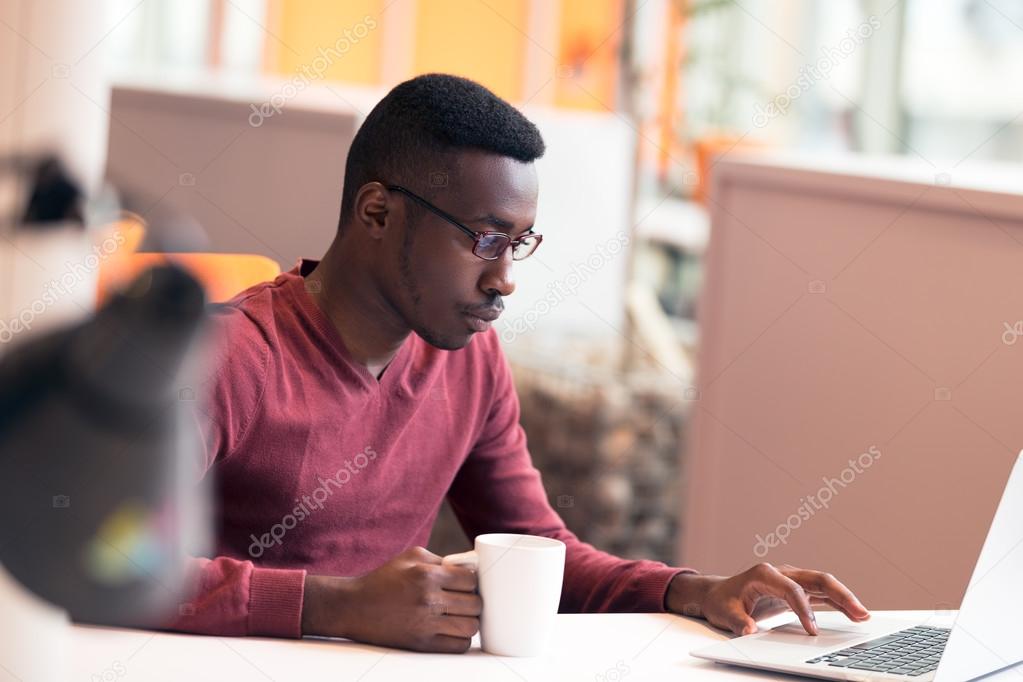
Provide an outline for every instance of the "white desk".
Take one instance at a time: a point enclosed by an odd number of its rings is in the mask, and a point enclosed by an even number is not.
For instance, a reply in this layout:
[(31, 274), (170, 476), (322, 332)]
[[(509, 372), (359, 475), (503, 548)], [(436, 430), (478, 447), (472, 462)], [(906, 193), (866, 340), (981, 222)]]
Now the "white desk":
[[(558, 615), (555, 638), (548, 656), (537, 659), (502, 658), (481, 653), (477, 642), (465, 655), (420, 654), (335, 640), (286, 640), (195, 636), (87, 626), (73, 627), (73, 680), (160, 682), (329, 681), (385, 682), (395, 680), (423, 682), (448, 680), (530, 682), (579, 680), (605, 682), (652, 680), (698, 681), (761, 680), (792, 680), (797, 678), (732, 668), (702, 661), (689, 656), (688, 651), (727, 637), (700, 621), (659, 614)], [(986, 682), (1021, 679), (1017, 669), (986, 678)], [(929, 615), (920, 611), (878, 614), (921, 620)], [(840, 617), (833, 613), (822, 613), (817, 617), (822, 626)], [(783, 615), (770, 622), (776, 624), (792, 617)]]

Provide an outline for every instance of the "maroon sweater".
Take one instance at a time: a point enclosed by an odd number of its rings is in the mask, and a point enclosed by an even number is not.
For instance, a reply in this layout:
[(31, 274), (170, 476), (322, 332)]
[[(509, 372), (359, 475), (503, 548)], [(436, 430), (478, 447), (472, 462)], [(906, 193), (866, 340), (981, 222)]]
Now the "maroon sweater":
[(561, 539), (567, 546), (565, 580), (560, 608), (562, 612), (662, 611), (669, 581), (682, 570), (651, 561), (625, 561), (577, 540), (549, 504), (538, 472), (531, 464), (510, 371), (493, 329), (457, 351), (438, 350), (411, 333), (379, 380), (350, 357), (336, 329), (305, 291), (303, 277), (316, 263), (304, 260), (297, 269), (243, 292), (214, 317), (224, 353), (204, 392), (209, 400), (200, 412), (205, 440), (203, 475), (214, 475), (216, 494), (216, 558), (195, 559), (187, 599), (170, 628), (197, 633), (299, 637), (305, 573), (353, 577), (372, 571), (409, 547), (426, 544), (442, 501), (447, 497), (468, 537), (490, 532), (526, 533)]

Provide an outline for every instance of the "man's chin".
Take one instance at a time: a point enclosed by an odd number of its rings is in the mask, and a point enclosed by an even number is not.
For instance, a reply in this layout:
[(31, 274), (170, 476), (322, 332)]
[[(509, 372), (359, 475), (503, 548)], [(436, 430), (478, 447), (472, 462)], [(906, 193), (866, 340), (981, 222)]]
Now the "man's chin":
[(475, 332), (468, 332), (460, 334), (445, 334), (430, 330), (416, 330), (417, 335), (430, 345), (438, 349), (450, 351), (458, 350), (468, 345), (476, 334)]

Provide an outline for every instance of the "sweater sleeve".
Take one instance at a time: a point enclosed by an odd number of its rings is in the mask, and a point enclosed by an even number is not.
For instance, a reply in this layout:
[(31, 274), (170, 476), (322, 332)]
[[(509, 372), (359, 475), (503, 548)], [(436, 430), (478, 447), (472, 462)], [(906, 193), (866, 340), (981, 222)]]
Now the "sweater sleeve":
[[(301, 616), (306, 570), (260, 567), (251, 561), (220, 556), (212, 558), (188, 558), (183, 596), (177, 612), (162, 627), (169, 630), (211, 635), (301, 637)], [(201, 439), (196, 471), (199, 482), (215, 473), (215, 463), (230, 456), (243, 444), (248, 428), (258, 411), (267, 380), (270, 355), (268, 342), (255, 326), (237, 310), (229, 310), (215, 321), (206, 383), (198, 387), (193, 415), (196, 432)]]
[(570, 531), (549, 503), (539, 473), (532, 464), (528, 451), (525, 433), (519, 423), (519, 405), (510, 370), (494, 334), (490, 334), (488, 353), (497, 358), (493, 393), (486, 424), (450, 489), (448, 500), (469, 538), (487, 532), (506, 532), (537, 535), (559, 539), (566, 544), (566, 563), (560, 611), (564, 613), (579, 612), (661, 612), (665, 610), (665, 599), (670, 580), (680, 573), (695, 571), (646, 560), (625, 560), (601, 551), (581, 541)]
[(197, 558), (189, 560), (189, 574), (185, 589), (186, 595), (173, 619), (165, 625), (165, 629), (201, 634), (228, 636), (242, 636), (301, 637), (301, 609), (304, 591), (305, 570), (263, 568), (257, 567), (250, 561), (241, 561), (226, 557), (217, 557), (213, 559)]

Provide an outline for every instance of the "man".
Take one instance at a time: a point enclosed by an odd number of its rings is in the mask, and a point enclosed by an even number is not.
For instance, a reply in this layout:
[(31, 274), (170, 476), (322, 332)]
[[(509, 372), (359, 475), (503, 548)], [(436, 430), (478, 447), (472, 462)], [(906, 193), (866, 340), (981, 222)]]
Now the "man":
[(348, 155), (337, 236), (320, 263), (303, 261), (293, 270), (241, 294), (217, 317), (226, 352), (210, 390), (206, 469), (216, 477), (218, 503), (216, 559), (198, 559), (191, 598), (172, 627), (195, 632), (281, 636), (323, 635), (425, 651), (464, 652), (478, 628), (481, 605), (471, 569), (441, 565), (440, 558), (423, 549), (443, 499), (447, 498), (468, 536), (497, 531), (553, 536), (568, 545), (561, 611), (671, 611), (700, 617), (737, 633), (754, 632), (756, 619), (792, 607), (809, 633), (817, 632), (811, 605), (827, 603), (859, 621), (870, 616), (850, 591), (826, 573), (762, 564), (731, 578), (704, 575), (650, 561), (625, 561), (578, 541), (549, 505), (538, 473), (531, 465), (512, 379), (492, 325), (515, 288), (512, 262), (528, 257), (542, 242), (533, 227), (539, 186), (533, 163), (545, 150), (537, 128), (511, 106), (474, 82), (446, 75), (426, 75), (398, 85), (374, 108), (356, 135)]

